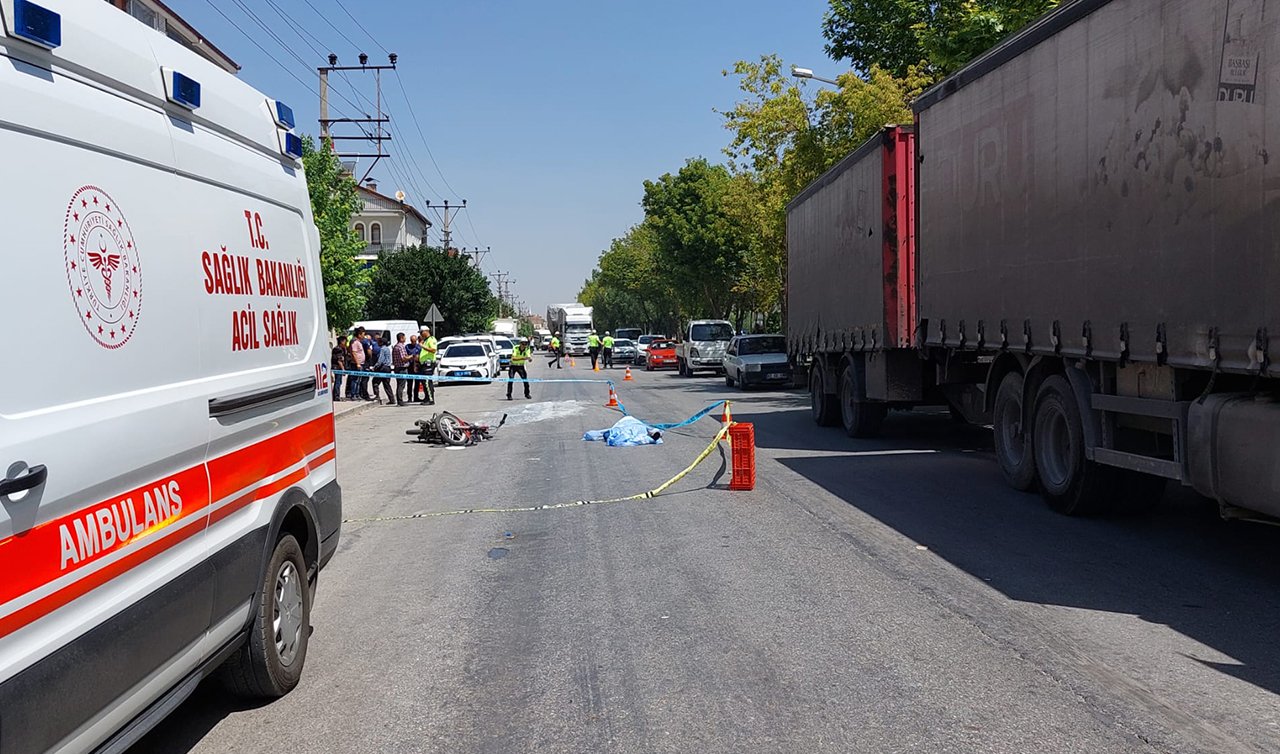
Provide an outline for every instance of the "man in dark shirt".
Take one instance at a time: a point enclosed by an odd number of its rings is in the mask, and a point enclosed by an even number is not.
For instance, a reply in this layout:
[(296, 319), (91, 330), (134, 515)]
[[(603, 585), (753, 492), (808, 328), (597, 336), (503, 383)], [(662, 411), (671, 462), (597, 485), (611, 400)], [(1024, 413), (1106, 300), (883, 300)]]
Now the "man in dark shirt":
[[(337, 343), (332, 350), (330, 367), (332, 372), (345, 371), (347, 367), (348, 337), (344, 335), (338, 337)], [(332, 382), (332, 395), (334, 401), (346, 400), (342, 397), (343, 374), (331, 374)]]

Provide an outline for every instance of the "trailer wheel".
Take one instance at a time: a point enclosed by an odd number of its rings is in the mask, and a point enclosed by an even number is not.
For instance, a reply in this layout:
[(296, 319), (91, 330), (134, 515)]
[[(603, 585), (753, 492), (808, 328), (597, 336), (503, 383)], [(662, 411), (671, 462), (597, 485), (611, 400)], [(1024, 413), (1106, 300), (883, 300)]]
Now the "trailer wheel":
[(814, 421), (820, 426), (834, 426), (839, 422), (838, 408), (835, 401), (830, 398), (824, 391), (821, 369), (816, 366), (811, 372), (810, 378), (811, 410)]
[(1045, 379), (1037, 395), (1033, 430), (1032, 451), (1043, 497), (1053, 511), (1073, 516), (1094, 514), (1108, 507), (1113, 495), (1117, 479), (1114, 469), (1087, 460), (1085, 456), (1085, 442), (1082, 418), (1072, 389), (1065, 377), (1054, 375)]
[(995, 454), (1002, 473), (1007, 483), (1016, 490), (1028, 491), (1036, 484), (1036, 468), (1031, 446), (1031, 435), (1023, 426), (1023, 407), (1022, 403), (1024, 384), (1023, 376), (1016, 372), (1010, 372), (1001, 381), (995, 397), (992, 415)]
[(859, 394), (856, 371), (853, 365), (848, 365), (842, 372), (839, 388), (841, 418), (846, 434), (854, 438), (869, 438), (878, 436), (884, 419), (887, 413), (887, 407), (883, 404), (859, 400)]

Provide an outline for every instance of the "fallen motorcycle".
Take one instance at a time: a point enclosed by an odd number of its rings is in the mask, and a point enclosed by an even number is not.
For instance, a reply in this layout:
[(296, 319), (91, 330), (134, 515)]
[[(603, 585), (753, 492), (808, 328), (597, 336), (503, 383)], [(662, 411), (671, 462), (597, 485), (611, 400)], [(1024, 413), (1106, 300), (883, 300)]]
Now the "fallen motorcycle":
[(417, 437), (420, 442), (428, 442), (453, 447), (461, 447), (475, 445), (485, 440), (492, 440), (494, 431), (505, 424), (508, 414), (504, 414), (497, 425), (475, 424), (467, 422), (447, 411), (432, 415), (431, 419), (422, 419), (415, 421), (415, 428), (406, 430), (406, 434)]

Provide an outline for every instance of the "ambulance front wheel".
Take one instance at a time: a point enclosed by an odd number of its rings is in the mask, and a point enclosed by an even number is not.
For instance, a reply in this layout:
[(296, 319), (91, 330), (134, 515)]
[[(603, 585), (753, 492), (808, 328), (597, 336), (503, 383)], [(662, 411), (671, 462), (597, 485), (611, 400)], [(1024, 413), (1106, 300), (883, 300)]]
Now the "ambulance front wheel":
[(265, 573), (248, 638), (243, 646), (223, 666), (223, 678), (230, 690), (240, 696), (260, 698), (278, 698), (290, 692), (299, 682), (305, 660), (310, 630), (311, 591), (306, 578), (307, 571), (301, 547), (292, 535), (284, 535), (277, 543)]

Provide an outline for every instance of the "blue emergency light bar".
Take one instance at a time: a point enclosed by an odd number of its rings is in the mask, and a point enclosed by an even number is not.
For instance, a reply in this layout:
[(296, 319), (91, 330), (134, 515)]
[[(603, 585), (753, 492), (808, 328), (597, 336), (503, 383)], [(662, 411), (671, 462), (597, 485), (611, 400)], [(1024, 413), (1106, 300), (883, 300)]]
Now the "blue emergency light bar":
[(199, 108), (201, 103), (201, 87), (200, 83), (175, 70), (165, 69), (168, 76), (168, 89), (167, 94), (170, 101), (183, 107), (192, 110)]
[(60, 47), (62, 40), (60, 14), (45, 8), (27, 0), (14, 0), (14, 35), (27, 41), (48, 49)]
[(301, 159), (303, 151), (301, 138), (293, 133), (285, 131), (281, 131), (281, 149), (282, 153), (295, 159)]
[(288, 129), (293, 129), (296, 124), (293, 110), (287, 105), (279, 101), (274, 101), (274, 114), (277, 124), (283, 128)]

